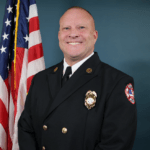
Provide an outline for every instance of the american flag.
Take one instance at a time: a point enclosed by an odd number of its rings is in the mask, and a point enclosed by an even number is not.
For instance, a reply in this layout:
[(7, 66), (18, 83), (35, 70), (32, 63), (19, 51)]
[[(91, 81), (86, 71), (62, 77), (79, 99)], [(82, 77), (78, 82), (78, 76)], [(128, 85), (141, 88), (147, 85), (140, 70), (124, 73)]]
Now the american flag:
[(25, 100), (33, 77), (36, 73), (44, 69), (45, 69), (45, 65), (44, 61), (42, 44), (40, 32), (39, 27), (39, 22), (36, 3), (35, 0), (7, 0), (4, 17), (2, 35), (0, 45), (0, 150), (19, 150), (18, 143), (18, 131), (17, 126), (18, 120), (24, 107)]

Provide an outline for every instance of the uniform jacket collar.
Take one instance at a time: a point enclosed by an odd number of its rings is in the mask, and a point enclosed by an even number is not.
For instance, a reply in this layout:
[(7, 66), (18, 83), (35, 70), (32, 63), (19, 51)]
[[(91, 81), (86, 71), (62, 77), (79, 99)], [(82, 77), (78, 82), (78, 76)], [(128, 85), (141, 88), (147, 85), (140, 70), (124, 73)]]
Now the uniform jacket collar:
[[(98, 75), (98, 69), (101, 64), (101, 62), (99, 58), (97, 53), (95, 51), (94, 55), (84, 62), (76, 71), (62, 88), (61, 87), (61, 83), (63, 68), (63, 61), (57, 65), (56, 65), (52, 71), (51, 69), (49, 75), (48, 73), (48, 78), (50, 93), (52, 97), (51, 97), (53, 101), (51, 106), (47, 111), (45, 117), (45, 119), (64, 101), (72, 94), (82, 86), (86, 83), (93, 78)], [(90, 68), (92, 69), (92, 72), (88, 73), (87, 69)]]

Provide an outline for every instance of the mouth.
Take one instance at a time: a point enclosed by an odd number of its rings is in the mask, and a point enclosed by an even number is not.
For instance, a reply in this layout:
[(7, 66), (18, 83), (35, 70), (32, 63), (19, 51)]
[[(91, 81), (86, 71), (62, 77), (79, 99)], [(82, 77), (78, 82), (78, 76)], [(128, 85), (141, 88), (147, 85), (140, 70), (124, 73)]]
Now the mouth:
[(73, 45), (77, 45), (83, 43), (81, 42), (67, 42), (67, 44)]

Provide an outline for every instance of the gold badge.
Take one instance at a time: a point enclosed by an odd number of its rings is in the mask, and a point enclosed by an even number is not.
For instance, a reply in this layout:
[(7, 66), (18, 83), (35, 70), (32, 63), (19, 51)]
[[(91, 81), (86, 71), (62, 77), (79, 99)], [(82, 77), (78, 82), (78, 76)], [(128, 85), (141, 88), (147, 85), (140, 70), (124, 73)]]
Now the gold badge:
[(92, 71), (92, 69), (91, 68), (87, 68), (86, 71), (87, 73), (91, 73)]
[(85, 106), (86, 106), (88, 110), (94, 107), (96, 102), (96, 99), (97, 95), (95, 91), (93, 91), (89, 90), (86, 94), (85, 101)]
[(58, 68), (57, 66), (54, 70), (55, 73), (58, 69)]

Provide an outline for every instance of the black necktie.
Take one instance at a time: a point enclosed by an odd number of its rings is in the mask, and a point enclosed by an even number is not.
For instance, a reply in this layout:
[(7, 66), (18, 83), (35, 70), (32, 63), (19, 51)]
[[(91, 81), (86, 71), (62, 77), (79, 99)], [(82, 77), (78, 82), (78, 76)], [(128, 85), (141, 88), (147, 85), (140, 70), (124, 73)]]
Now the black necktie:
[(70, 66), (68, 67), (67, 68), (64, 75), (62, 79), (62, 86), (68, 81), (70, 73), (71, 74), (72, 74), (72, 70)]

